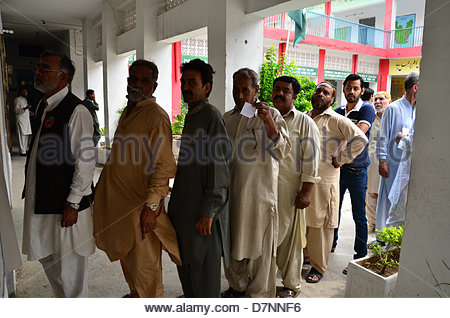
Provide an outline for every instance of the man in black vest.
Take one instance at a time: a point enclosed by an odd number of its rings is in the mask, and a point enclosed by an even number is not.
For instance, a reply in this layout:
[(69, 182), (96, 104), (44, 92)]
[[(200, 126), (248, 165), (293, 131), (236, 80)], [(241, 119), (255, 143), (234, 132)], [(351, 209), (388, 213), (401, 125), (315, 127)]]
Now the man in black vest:
[(91, 114), (81, 100), (71, 93), (68, 87), (74, 75), (75, 67), (67, 56), (52, 52), (44, 52), (35, 68), (34, 87), (45, 95), (36, 108), (36, 119), (30, 149), (27, 156), (25, 189), (23, 194), (25, 199), (23, 239), (22, 251), (31, 260), (39, 260), (57, 297), (87, 297), (87, 258), (96, 251), (93, 239), (91, 186), (95, 167), (93, 137), (93, 123)]

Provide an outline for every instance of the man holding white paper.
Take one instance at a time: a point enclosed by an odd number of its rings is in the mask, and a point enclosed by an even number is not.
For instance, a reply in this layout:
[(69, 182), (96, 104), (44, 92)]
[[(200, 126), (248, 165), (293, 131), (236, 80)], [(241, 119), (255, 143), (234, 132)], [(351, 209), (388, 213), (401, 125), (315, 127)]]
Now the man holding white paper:
[(379, 195), (377, 207), (376, 228), (380, 230), (386, 227), (386, 223), (391, 209), (391, 204), (389, 197), (397, 172), (400, 163), (403, 159), (403, 150), (397, 146), (395, 139), (400, 132), (406, 136), (409, 132), (414, 130), (414, 124), (416, 112), (415, 104), (416, 102), (416, 95), (418, 91), (419, 75), (417, 72), (412, 72), (407, 77), (405, 81), (405, 95), (400, 99), (392, 103), (385, 111), (382, 118), (382, 126), (380, 134), (376, 147), (376, 155), (379, 161), (379, 173), (382, 177), (380, 182)]
[(233, 153), (230, 163), (230, 211), (231, 257), (230, 266), (225, 272), (230, 288), (222, 293), (222, 297), (229, 298), (248, 296), (253, 297), (275, 297), (276, 252), (278, 227), (278, 183), (279, 161), (287, 155), (291, 148), (286, 124), (278, 110), (272, 108), (266, 103), (257, 101), (256, 97), (259, 89), (258, 83), (259, 79), (257, 73), (250, 69), (244, 67), (233, 74), (233, 97), (236, 104), (233, 110), (227, 112), (223, 115), (226, 124), (229, 137), (233, 146)]

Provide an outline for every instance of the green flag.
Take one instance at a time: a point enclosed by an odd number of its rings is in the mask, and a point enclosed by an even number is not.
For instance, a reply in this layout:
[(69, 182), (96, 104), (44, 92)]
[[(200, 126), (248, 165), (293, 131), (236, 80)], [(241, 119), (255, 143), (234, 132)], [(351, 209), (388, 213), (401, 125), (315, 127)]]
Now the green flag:
[(295, 23), (295, 34), (293, 46), (294, 46), (299, 42), (305, 39), (306, 31), (306, 12), (303, 8), (298, 10), (292, 11), (287, 13), (287, 14)]

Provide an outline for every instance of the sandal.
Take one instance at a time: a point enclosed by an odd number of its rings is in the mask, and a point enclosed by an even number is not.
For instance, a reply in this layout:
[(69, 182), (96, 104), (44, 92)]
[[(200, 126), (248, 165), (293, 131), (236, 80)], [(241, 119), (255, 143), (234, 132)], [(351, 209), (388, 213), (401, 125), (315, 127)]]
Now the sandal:
[(348, 273), (348, 267), (347, 267), (343, 269), (342, 273), (345, 275), (349, 274)]
[[(323, 276), (324, 275), (319, 272), (313, 267), (312, 267), (306, 279), (306, 282), (309, 283), (318, 283), (322, 278)], [(317, 280), (313, 279), (316, 277), (317, 277)]]
[(331, 253), (334, 253), (336, 249), (336, 247), (332, 247), (331, 249)]
[(285, 287), (283, 287), (283, 288), (279, 293), (278, 291), (276, 299), (277, 298), (295, 298), (300, 294), (300, 290), (295, 291)]

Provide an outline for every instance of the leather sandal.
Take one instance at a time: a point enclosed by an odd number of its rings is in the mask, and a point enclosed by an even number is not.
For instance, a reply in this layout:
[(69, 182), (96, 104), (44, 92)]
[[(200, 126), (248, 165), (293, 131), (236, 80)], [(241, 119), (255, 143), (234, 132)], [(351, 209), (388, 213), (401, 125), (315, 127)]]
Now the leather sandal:
[[(324, 275), (319, 272), (313, 267), (312, 267), (306, 279), (306, 282), (309, 283), (318, 283), (322, 278), (323, 276)], [(319, 278), (316, 280), (314, 280), (315, 277)]]
[(239, 291), (232, 289), (234, 288), (229, 287), (226, 291), (222, 292), (221, 293), (221, 298), (241, 298), (245, 296), (245, 291)]

